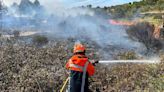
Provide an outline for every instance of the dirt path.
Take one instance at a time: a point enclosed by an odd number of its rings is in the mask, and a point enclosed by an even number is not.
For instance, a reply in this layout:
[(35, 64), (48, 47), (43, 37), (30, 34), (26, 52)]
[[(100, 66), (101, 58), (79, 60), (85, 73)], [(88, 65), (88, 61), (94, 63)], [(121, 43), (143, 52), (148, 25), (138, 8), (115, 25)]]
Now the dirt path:
[[(20, 35), (18, 35), (22, 37), (25, 36), (30, 36), (36, 34), (37, 34), (37, 32), (31, 31), (27, 31), (25, 32), (20, 32)], [(14, 35), (2, 35), (3, 38), (7, 38), (14, 37)]]

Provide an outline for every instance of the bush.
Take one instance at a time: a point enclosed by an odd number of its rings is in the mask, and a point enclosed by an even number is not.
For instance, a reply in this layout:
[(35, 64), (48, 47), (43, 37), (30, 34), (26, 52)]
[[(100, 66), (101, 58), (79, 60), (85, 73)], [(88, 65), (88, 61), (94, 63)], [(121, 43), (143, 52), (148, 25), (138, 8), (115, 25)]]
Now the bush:
[(137, 59), (138, 58), (135, 52), (131, 51), (127, 52), (120, 53), (117, 55), (117, 59), (122, 60), (130, 60)]
[(154, 19), (162, 19), (162, 15), (154, 15)]
[(154, 25), (149, 24), (148, 22), (141, 22), (143, 23), (139, 23), (135, 25), (130, 26), (127, 30), (127, 32), (131, 39), (132, 38), (134, 40), (136, 40), (144, 44), (148, 50), (148, 51), (152, 49), (158, 50), (162, 49), (162, 44), (159, 40), (154, 37), (154, 31), (155, 29)]
[(20, 36), (20, 32), (15, 30), (13, 33), (14, 37), (14, 38), (18, 38)]
[(48, 43), (48, 38), (44, 36), (40, 35), (35, 35), (32, 40), (33, 44), (39, 46), (40, 46), (44, 45)]

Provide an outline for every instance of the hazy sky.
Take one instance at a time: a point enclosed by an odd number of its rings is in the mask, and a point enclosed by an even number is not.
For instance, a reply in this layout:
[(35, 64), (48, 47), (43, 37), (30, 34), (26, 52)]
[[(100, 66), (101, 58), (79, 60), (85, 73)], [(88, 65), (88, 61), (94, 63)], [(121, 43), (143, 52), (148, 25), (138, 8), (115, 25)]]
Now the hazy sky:
[[(79, 6), (91, 4), (94, 6), (109, 6), (113, 5), (126, 3), (136, 1), (141, 1), (139, 0), (39, 0), (42, 5), (45, 5), (51, 7), (49, 6), (54, 7), (62, 6), (67, 7), (67, 6), (70, 7), (75, 6)], [(6, 5), (8, 6), (12, 4), (14, 2), (20, 3), (20, 0), (3, 0)], [(30, 0), (33, 1), (35, 0)]]

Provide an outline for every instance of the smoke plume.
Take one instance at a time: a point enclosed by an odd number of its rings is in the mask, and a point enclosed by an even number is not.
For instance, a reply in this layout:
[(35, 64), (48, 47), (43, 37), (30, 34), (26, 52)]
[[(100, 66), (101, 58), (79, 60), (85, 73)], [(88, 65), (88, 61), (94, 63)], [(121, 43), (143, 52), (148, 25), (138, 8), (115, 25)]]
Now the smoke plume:
[[(6, 29), (13, 29), (24, 30), (33, 29), (40, 30), (37, 32), (45, 34), (45, 33), (49, 36), (47, 37), (66, 39), (70, 38), (74, 38), (77, 40), (81, 41), (83, 40), (92, 41), (96, 42), (99, 46), (103, 47), (110, 46), (116, 46), (122, 48), (128, 49), (141, 50), (142, 47), (143, 49), (143, 44), (130, 40), (125, 30), (126, 28), (122, 26), (116, 26), (109, 24), (108, 20), (110, 20), (104, 17), (105, 15), (97, 13), (93, 10), (88, 8), (83, 8), (79, 7), (75, 8), (67, 9), (61, 5), (60, 2), (55, 3), (58, 4), (53, 6), (51, 3), (50, 6), (45, 8), (44, 6), (33, 3), (29, 1), (29, 2), (20, 3), (20, 5), (17, 5), (10, 7), (8, 13), (4, 14), (3, 17), (3, 28)], [(27, 8), (30, 6), (32, 8)]]

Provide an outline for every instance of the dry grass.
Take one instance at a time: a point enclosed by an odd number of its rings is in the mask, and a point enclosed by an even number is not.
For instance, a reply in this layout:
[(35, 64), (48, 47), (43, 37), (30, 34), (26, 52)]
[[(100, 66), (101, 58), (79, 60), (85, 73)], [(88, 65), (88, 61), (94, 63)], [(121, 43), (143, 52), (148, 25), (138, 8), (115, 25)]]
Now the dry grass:
[[(43, 48), (38, 48), (34, 46), (29, 46), (25, 45), (17, 46), (10, 45), (2, 46), (0, 48), (0, 88), (1, 92), (53, 92), (58, 92), (66, 78), (68, 76), (64, 67), (65, 63), (72, 54), (71, 52), (72, 48), (72, 44), (70, 44), (70, 42), (65, 41), (61, 41), (55, 43), (51, 46)], [(94, 92), (135, 92), (138, 90), (152, 91), (155, 92), (164, 90), (164, 64), (162, 61), (160, 64), (152, 65), (143, 65), (139, 64), (135, 65), (133, 64), (105, 65), (97, 65), (96, 68), (96, 74), (91, 78), (90, 79), (91, 84), (90, 85), (90, 89)], [(129, 53), (125, 55), (120, 55), (123, 57), (130, 57), (128, 56), (134, 57), (132, 52), (133, 55), (129, 55), (130, 53)]]
[[(128, 64), (116, 65), (113, 67), (109, 69), (109, 66), (103, 67), (105, 66), (100, 65), (98, 66), (96, 74), (92, 80), (94, 80), (95, 81), (91, 84), (94, 84), (90, 87), (95, 90), (97, 89), (101, 92), (135, 92), (139, 91), (139, 92), (143, 91), (150, 92), (158, 92), (156, 91), (162, 92), (164, 89), (164, 64), (160, 63), (162, 64), (152, 65), (146, 65), (136, 64), (138, 65)], [(102, 70), (101, 71), (101, 72), (98, 71)]]
[(0, 77), (1, 78), (0, 85), (1, 85), (0, 88), (1, 91), (20, 92), (24, 92), (22, 91), (29, 92), (36, 92), (38, 91), (49, 92), (55, 89), (55, 90), (59, 90), (59, 89), (61, 86), (63, 80), (66, 76), (66, 74), (64, 66), (66, 60), (68, 59), (69, 55), (67, 55), (68, 53), (69, 52), (63, 48), (68, 44), (62, 44), (57, 43), (57, 45), (51, 48), (38, 48), (31, 46), (14, 46), (8, 45), (10, 46), (4, 46), (0, 48), (1, 52), (0, 53), (0, 72), (1, 70)]
[(127, 30), (127, 34), (130, 35), (128, 36), (134, 40), (136, 40), (144, 44), (148, 51), (153, 50), (155, 50), (157, 52), (162, 49), (162, 42), (161, 44), (160, 40), (156, 39), (154, 35), (155, 28), (156, 27), (148, 22), (140, 22), (142, 23), (138, 23), (135, 25), (130, 26)]

